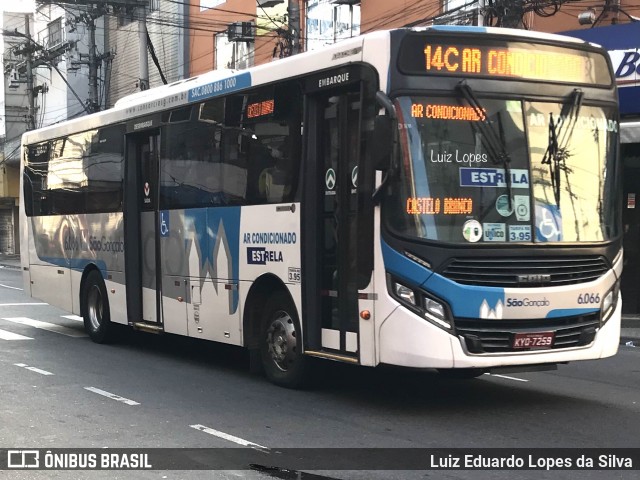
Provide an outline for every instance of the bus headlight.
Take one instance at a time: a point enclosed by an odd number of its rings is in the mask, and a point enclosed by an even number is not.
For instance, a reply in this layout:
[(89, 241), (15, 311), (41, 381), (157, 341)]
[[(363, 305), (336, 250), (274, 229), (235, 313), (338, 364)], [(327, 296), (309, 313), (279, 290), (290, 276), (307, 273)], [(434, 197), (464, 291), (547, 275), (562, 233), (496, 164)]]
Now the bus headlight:
[(403, 300), (407, 303), (413, 306), (417, 305), (416, 304), (415, 299), (415, 294), (413, 290), (406, 286), (400, 283), (396, 282), (394, 284), (394, 289), (396, 296)]
[(451, 329), (451, 322), (447, 319), (446, 310), (443, 304), (431, 298), (425, 296), (424, 299), (425, 311), (424, 316), (429, 320), (442, 328)]
[(620, 282), (618, 279), (615, 283), (611, 290), (610, 290), (604, 295), (603, 300), (601, 306), (601, 324), (604, 325), (609, 319), (612, 315), (616, 308), (619, 295), (619, 290)]
[(452, 330), (452, 323), (446, 303), (429, 294), (417, 288), (412, 288), (399, 281), (388, 276), (388, 285), (392, 296), (408, 309), (442, 329), (448, 330)]
[(436, 301), (430, 298), (425, 297), (425, 309), (427, 313), (435, 317), (440, 319), (444, 319), (446, 314), (445, 310), (443, 305)]

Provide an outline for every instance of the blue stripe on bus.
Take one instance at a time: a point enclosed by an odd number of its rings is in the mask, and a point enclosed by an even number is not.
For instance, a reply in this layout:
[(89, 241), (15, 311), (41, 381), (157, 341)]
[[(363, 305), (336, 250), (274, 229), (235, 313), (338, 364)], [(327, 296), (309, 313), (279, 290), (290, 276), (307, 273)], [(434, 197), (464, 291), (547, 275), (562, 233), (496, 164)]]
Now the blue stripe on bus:
[(442, 25), (434, 26), (429, 27), (429, 30), (432, 30), (448, 32), (472, 32), (476, 33), (481, 32), (487, 32), (487, 28), (479, 26), (464, 26)]
[(556, 309), (552, 310), (547, 313), (546, 318), (554, 318), (567, 317), (578, 316), (595, 313), (600, 310), (597, 308), (575, 308), (573, 309)]
[[(407, 286), (413, 287), (417, 285), (448, 303), (454, 317), (469, 318), (480, 318), (484, 304), (485, 315), (496, 314), (497, 306), (501, 304), (502, 309), (506, 309), (506, 293), (505, 288), (467, 285), (457, 283), (429, 270), (397, 251), (381, 240), (382, 251), (385, 269), (398, 279), (406, 282)], [(560, 308), (551, 310), (546, 313), (546, 318), (554, 318), (578, 316), (597, 312), (599, 308)]]
[(234, 76), (219, 80), (195, 87), (189, 90), (188, 95), (188, 101), (190, 102), (201, 101), (210, 98), (226, 94), (230, 92), (246, 88), (251, 86), (251, 74), (247, 72)]
[(392, 274), (400, 280), (404, 280), (408, 283), (407, 287), (416, 286), (423, 284), (433, 273), (432, 271), (410, 259), (392, 248), (381, 238), (381, 246), (385, 270)]
[(494, 310), (500, 301), (504, 306), (505, 300), (505, 292), (503, 288), (495, 287), (476, 286), (459, 284), (437, 274), (433, 274), (421, 287), (446, 301), (449, 305), (454, 316), (458, 317), (473, 318), (478, 318), (480, 315), (480, 308), (485, 301), (489, 309)]
[[(212, 279), (225, 278), (237, 281), (239, 277), (240, 223), (241, 207), (213, 207), (204, 209), (186, 209), (184, 215), (196, 229), (195, 235), (200, 257), (200, 270), (198, 274), (201, 278), (205, 278), (208, 272)], [(224, 252), (228, 254), (227, 263), (231, 265), (231, 272), (217, 272), (217, 257)], [(232, 314), (237, 311), (239, 300), (239, 293), (237, 289), (232, 291)], [(194, 276), (194, 272), (190, 272), (190, 276)]]
[(89, 260), (87, 259), (73, 259), (54, 257), (46, 257), (38, 256), (40, 260), (62, 268), (69, 268), (73, 270), (82, 272), (89, 264), (95, 264), (102, 274), (103, 278), (107, 278), (107, 269), (105, 261), (94, 259)]
[(490, 309), (495, 309), (498, 301), (505, 302), (504, 288), (488, 287), (481, 287), (458, 284), (435, 273), (390, 247), (385, 241), (381, 240), (382, 251), (385, 269), (400, 280), (404, 280), (409, 287), (417, 285), (432, 293), (448, 303), (454, 315), (459, 317), (478, 318), (482, 303), (486, 301)]

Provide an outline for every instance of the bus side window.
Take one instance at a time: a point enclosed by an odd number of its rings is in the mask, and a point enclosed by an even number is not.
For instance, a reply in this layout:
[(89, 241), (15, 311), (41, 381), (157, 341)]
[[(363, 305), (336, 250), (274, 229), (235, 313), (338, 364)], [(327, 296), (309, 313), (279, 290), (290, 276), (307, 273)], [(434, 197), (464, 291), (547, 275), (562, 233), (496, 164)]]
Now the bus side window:
[(25, 198), (25, 211), (28, 216), (46, 215), (50, 213), (47, 198), (47, 194), (45, 190), (49, 165), (49, 158), (51, 146), (50, 142), (44, 142), (42, 143), (28, 146), (25, 170), (25, 177), (23, 194)]
[[(273, 112), (246, 118), (247, 124), (245, 128), (251, 132), (248, 165), (248, 203), (264, 204), (288, 202), (293, 201), (296, 191), (301, 153), (301, 93), (297, 83), (289, 82), (275, 87), (273, 94)], [(257, 104), (268, 103), (259, 99), (268, 98), (268, 93), (257, 92), (256, 96)]]
[(248, 153), (247, 190), (247, 200), (249, 204), (263, 204), (268, 203), (263, 174), (271, 168), (274, 162), (270, 148), (258, 138), (254, 139), (255, 133), (249, 143)]
[(288, 144), (289, 137), (287, 135), (279, 145), (272, 145), (271, 154), (274, 161), (273, 166), (267, 169), (264, 173), (264, 187), (267, 203), (287, 201), (292, 189), (291, 186), (292, 179), (291, 170), (291, 162)]
[(219, 124), (202, 117), (204, 103), (200, 108), (198, 118), (182, 117), (174, 123), (170, 123), (163, 128), (160, 167), (160, 208), (194, 208), (226, 205), (226, 199), (222, 191), (219, 170), (220, 149), (219, 149), (221, 128)]
[(118, 211), (122, 207), (123, 189), (123, 154), (122, 149), (124, 134), (124, 125), (116, 125), (97, 130), (90, 130), (28, 147), (24, 175), (25, 212), (29, 215), (53, 215)]
[(228, 205), (242, 205), (246, 203), (247, 193), (247, 155), (246, 144), (244, 144), (243, 133), (237, 128), (227, 128), (223, 133), (223, 142), (222, 155), (220, 169), (220, 179), (222, 186), (222, 191), (228, 200)]
[(121, 209), (124, 195), (123, 189), (124, 167), (124, 142), (125, 128), (123, 124), (100, 128), (92, 140), (89, 150), (85, 152), (85, 171), (87, 179), (86, 196), (87, 213), (110, 211), (117, 211)]

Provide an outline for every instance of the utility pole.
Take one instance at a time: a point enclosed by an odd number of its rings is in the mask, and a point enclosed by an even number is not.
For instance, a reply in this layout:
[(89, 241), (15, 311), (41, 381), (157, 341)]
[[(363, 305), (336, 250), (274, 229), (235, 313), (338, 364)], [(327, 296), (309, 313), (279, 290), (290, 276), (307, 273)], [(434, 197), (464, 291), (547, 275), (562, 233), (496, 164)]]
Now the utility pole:
[(500, 13), (500, 18), (497, 26), (508, 28), (523, 28), (523, 18), (524, 14), (525, 0), (503, 0), (494, 2), (494, 7), (496, 7)]
[(141, 6), (141, 12), (138, 24), (139, 34), (139, 87), (141, 91), (149, 89), (148, 53), (148, 47), (147, 40), (148, 36), (146, 24), (146, 6)]
[(88, 68), (88, 76), (89, 80), (88, 91), (88, 98), (86, 102), (87, 107), (85, 111), (92, 113), (100, 111), (101, 107), (98, 91), (98, 69), (102, 61), (111, 57), (111, 53), (98, 54), (96, 40), (96, 20), (107, 12), (105, 5), (101, 7), (95, 4), (86, 4), (87, 11), (78, 17), (76, 17), (75, 23), (82, 23), (87, 26), (88, 34), (88, 54), (80, 54), (80, 59), (71, 61), (72, 66), (86, 65)]
[(89, 67), (89, 109), (91, 112), (95, 112), (99, 111), (98, 90), (97, 85), (98, 81), (97, 66), (98, 59), (96, 53), (96, 30), (95, 19), (92, 11), (88, 17), (89, 43), (88, 61)]
[[(149, 0), (71, 0), (65, 3), (70, 3), (81, 6), (94, 7), (98, 4), (99, 11), (105, 12), (107, 7), (134, 8), (140, 8), (140, 13), (138, 22), (139, 38), (139, 79), (138, 83), (140, 90), (145, 90), (149, 88), (148, 54), (146, 20), (146, 8)], [(89, 74), (90, 78), (89, 102), (92, 107), (92, 111), (97, 111), (98, 106), (97, 85), (97, 64), (102, 60), (109, 58), (107, 54), (100, 56), (96, 54), (95, 37), (95, 27), (96, 11), (95, 8), (86, 21), (89, 28), (90, 35), (89, 56), (88, 61), (75, 63), (88, 63), (90, 70)], [(46, 3), (53, 4), (53, 0), (48, 0)], [(93, 78), (96, 79), (94, 83)]]
[(300, 52), (300, 10), (298, 0), (288, 0), (288, 18), (290, 49), (290, 55), (294, 55)]
[(33, 44), (30, 33), (30, 14), (26, 13), (25, 16), (25, 33), (27, 44), (24, 49), (25, 57), (26, 55), (26, 76), (28, 101), (27, 118), (27, 130), (31, 130), (35, 129), (35, 103), (34, 86), (33, 63), (32, 58), (33, 48)]

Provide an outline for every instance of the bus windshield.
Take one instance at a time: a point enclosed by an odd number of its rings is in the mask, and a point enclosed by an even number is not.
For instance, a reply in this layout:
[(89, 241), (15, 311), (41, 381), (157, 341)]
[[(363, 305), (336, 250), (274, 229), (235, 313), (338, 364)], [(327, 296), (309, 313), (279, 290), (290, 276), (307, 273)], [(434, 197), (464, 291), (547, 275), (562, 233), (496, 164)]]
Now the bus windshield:
[(618, 126), (614, 109), (582, 104), (582, 96), (574, 96), (558, 103), (490, 98), (481, 98), (474, 107), (457, 97), (402, 96), (396, 99), (400, 125), (400, 161), (387, 192), (383, 208), (387, 226), (398, 235), (417, 239), (451, 243), (520, 242), (596, 242), (609, 240), (620, 234), (614, 164), (617, 153), (616, 146)]

